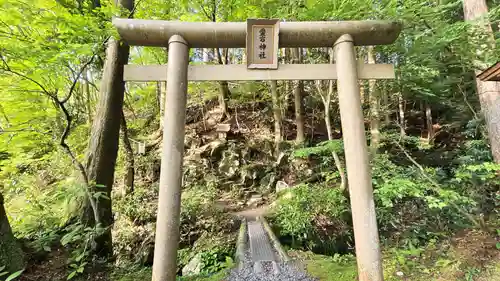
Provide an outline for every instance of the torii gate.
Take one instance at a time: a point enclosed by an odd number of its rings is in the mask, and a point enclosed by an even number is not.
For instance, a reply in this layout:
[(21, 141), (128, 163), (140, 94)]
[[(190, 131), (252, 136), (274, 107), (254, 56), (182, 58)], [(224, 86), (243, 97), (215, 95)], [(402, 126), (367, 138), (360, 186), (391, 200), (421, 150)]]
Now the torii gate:
[[(397, 22), (387, 21), (299, 22), (281, 22), (270, 20), (250, 20), (246, 22), (177, 22), (156, 20), (118, 19), (112, 20), (121, 37), (130, 45), (168, 47), (168, 65), (146, 66), (125, 66), (124, 81), (168, 81), (165, 108), (159, 196), (152, 281), (174, 281), (176, 277), (176, 263), (179, 235), (182, 170), (185, 130), (185, 118), (188, 81), (267, 80), (338, 80), (339, 102), (351, 203), (357, 262), (360, 281), (383, 281), (383, 275), (369, 161), (359, 89), (358, 79), (394, 79), (393, 65), (381, 64), (360, 64), (356, 62), (354, 46), (392, 44), (400, 34), (401, 26)], [(248, 65), (203, 65), (189, 66), (189, 48), (243, 48), (246, 44)], [(277, 65), (277, 47), (284, 48), (307, 47), (334, 47), (336, 64), (291, 64)], [(257, 37), (264, 45), (254, 42)]]

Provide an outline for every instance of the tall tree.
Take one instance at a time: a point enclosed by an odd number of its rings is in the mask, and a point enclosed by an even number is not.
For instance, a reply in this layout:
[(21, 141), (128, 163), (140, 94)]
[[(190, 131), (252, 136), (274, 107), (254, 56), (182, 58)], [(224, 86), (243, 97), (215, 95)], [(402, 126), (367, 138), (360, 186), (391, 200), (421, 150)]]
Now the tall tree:
[(126, 173), (124, 177), (125, 195), (132, 193), (134, 190), (134, 179), (135, 173), (134, 158), (132, 146), (130, 142), (126, 119), (122, 110), (121, 122), (122, 140), (123, 146), (125, 153), (125, 167)]
[[(500, 83), (496, 82), (487, 82), (476, 79), (477, 93), (479, 97), (481, 108), (485, 118), (491, 149), (495, 162), (500, 163)], [(485, 0), (464, 0), (463, 4), (465, 20), (470, 21), (477, 20), (483, 17), (486, 17), (488, 10), (487, 4)], [(487, 36), (480, 42), (486, 42), (486, 48), (495, 49), (495, 42), (492, 28), (489, 22), (485, 18), (478, 22), (478, 27), (481, 32)], [(480, 73), (481, 69), (475, 69), (476, 74)], [(478, 45), (478, 51), (484, 52), (488, 50), (481, 50)]]
[[(369, 82), (369, 93), (370, 115), (370, 132), (371, 136), (370, 141), (370, 149), (372, 157), (377, 153), (378, 148), (380, 141), (380, 101), (379, 92), (377, 89), (377, 85), (376, 80), (372, 79)], [(368, 64), (375, 64), (375, 52), (373, 46), (368, 46), (367, 50)]]
[[(123, 70), (128, 61), (129, 53), (129, 46), (123, 41), (110, 38), (107, 44), (106, 57), (101, 84), (99, 99), (90, 137), (87, 159), (87, 174), (93, 195), (100, 194), (105, 196), (95, 196), (98, 214), (93, 213), (90, 202), (86, 205), (82, 220), (86, 225), (103, 227), (104, 231), (96, 240), (96, 253), (101, 256), (108, 256), (112, 254), (112, 245), (111, 228), (113, 221), (111, 198), (111, 192), (114, 181), (114, 174), (119, 142), (119, 137), (125, 86), (123, 79)], [(119, 0), (117, 5), (126, 8), (131, 14), (134, 4), (133, 0)]]
[[(327, 129), (328, 138), (329, 142), (333, 140), (333, 134), (331, 122), (330, 110), (330, 106), (332, 97), (334, 90), (333, 80), (327, 80), (328, 87), (327, 91), (323, 91), (323, 81), (316, 81), (316, 88), (320, 96), (323, 103), (324, 109), (324, 115), (325, 125)], [(344, 171), (343, 165), (336, 151), (332, 149), (332, 157), (333, 155), (335, 165), (339, 173), (341, 181), (340, 186), (341, 191), (345, 191), (347, 186), (347, 182), (346, 177)], [(333, 48), (329, 48), (329, 63), (333, 65), (334, 57)]]
[[(231, 95), (228, 83), (227, 81), (219, 81), (218, 85), (219, 91), (219, 95), (218, 97), (219, 101), (219, 105), (221, 109), (221, 113), (222, 113), (221, 117), (224, 118), (224, 117), (229, 118), (229, 113), (228, 104), (230, 95)], [(219, 64), (224, 65), (229, 63), (228, 56), (228, 52), (229, 54), (227, 47), (224, 51), (222, 55), (220, 49), (221, 48), (216, 48), (215, 50)], [(214, 18), (215, 20), (215, 15)]]
[(12, 232), (6, 213), (4, 206), (4, 198), (0, 192), (0, 267), (5, 266), (5, 271), (12, 273), (22, 269), (24, 266), (24, 255), (17, 241)]
[(277, 86), (277, 82), (278, 81), (275, 80), (271, 81), (271, 93), (273, 109), (274, 119), (274, 130), (275, 144), (276, 148), (275, 149), (277, 154), (279, 151), (279, 145), (282, 141), (282, 129), (281, 125), (282, 121), (281, 111), (280, 100), (278, 91)]
[[(296, 142), (301, 143), (305, 141), (305, 130), (304, 111), (304, 107), (302, 98), (303, 94), (304, 87), (303, 85), (303, 81), (297, 81), (295, 85), (293, 90), (295, 111), (296, 127)], [(292, 51), (292, 63), (298, 64), (302, 62), (302, 58), (301, 53), (299, 48), (293, 48)]]

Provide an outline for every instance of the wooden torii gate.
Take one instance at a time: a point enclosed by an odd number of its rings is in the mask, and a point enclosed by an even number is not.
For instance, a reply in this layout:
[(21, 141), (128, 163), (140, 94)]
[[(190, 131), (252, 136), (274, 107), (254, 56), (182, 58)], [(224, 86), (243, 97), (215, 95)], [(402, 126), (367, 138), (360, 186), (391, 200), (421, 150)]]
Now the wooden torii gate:
[[(351, 204), (357, 261), (360, 281), (383, 281), (383, 275), (367, 145), (359, 90), (358, 79), (394, 79), (393, 65), (379, 64), (363, 64), (356, 61), (354, 46), (391, 44), (399, 35), (401, 28), (399, 23), (388, 21), (301, 22), (275, 22), (268, 20), (257, 21), (216, 23), (210, 22), (177, 22), (156, 20), (118, 19), (112, 20), (121, 37), (130, 45), (168, 47), (168, 65), (144, 66), (125, 66), (124, 81), (167, 81), (159, 196), (152, 281), (174, 281), (176, 277), (176, 264), (179, 236), (182, 170), (185, 130), (185, 118), (188, 81), (267, 80), (337, 80), (340, 110)], [(189, 48), (242, 48), (247, 46), (248, 65), (189, 65)], [(279, 48), (307, 47), (334, 47), (336, 64), (284, 64), (278, 66), (275, 51)], [(260, 34), (254, 34), (254, 26)]]

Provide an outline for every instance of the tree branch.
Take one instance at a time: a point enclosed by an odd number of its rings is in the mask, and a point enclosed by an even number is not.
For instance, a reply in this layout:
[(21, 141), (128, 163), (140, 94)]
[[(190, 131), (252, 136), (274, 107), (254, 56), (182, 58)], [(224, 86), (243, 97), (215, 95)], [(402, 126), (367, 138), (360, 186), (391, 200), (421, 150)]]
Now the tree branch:
[[(70, 87), (70, 91), (64, 100), (59, 100), (57, 96), (57, 90), (54, 91), (54, 93), (49, 92), (42, 84), (26, 75), (11, 69), (5, 60), (3, 56), (0, 55), (0, 59), (1, 59), (4, 65), (4, 70), (11, 73), (23, 78), (37, 85), (41, 89), (43, 93), (51, 99), (54, 103), (63, 113), (66, 120), (66, 125), (62, 134), (59, 141), (59, 144), (70, 158), (75, 166), (81, 174), (83, 179), (86, 186), (85, 190), (90, 202), (91, 206), (93, 210), (96, 223), (100, 223), (100, 219), (97, 207), (97, 204), (93, 197), (90, 193), (90, 185), (87, 173), (84, 167), (80, 161), (76, 157), (66, 142), (66, 138), (67, 138), (70, 132), (72, 123), (72, 118), (69, 112), (65, 106), (65, 104), (71, 95), (74, 90), (74, 86)], [(78, 78), (76, 77), (71, 85), (75, 85)], [(81, 69), (84, 69), (91, 62), (89, 62)], [(90, 61), (94, 60), (92, 58)]]
[(81, 76), (86, 69), (93, 61), (96, 56), (96, 54), (94, 54), (80, 69), (80, 70), (76, 76), (73, 80), (72, 84), (66, 97), (60, 102), (63, 103), (63, 104), (67, 102), (73, 93), (76, 85)]
[(37, 85), (45, 94), (54, 99), (54, 98), (57, 99), (57, 97), (55, 96), (46, 89), (42, 84), (35, 80), (23, 74), (11, 69), (10, 67), (5, 60), (3, 56), (3, 55), (0, 54), (0, 58), (2, 61), (4, 65), (4, 66), (3, 70), (16, 75), (25, 79)]

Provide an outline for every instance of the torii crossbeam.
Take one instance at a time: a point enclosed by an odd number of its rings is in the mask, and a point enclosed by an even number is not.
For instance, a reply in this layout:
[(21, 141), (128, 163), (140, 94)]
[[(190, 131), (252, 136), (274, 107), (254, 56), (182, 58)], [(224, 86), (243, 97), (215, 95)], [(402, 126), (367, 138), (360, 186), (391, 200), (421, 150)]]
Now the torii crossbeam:
[[(380, 45), (393, 43), (400, 33), (401, 25), (393, 21), (281, 22), (265, 27), (279, 35), (268, 45), (281, 48), (304, 47), (334, 47), (336, 64), (296, 65), (281, 65), (276, 69), (252, 69), (244, 65), (189, 65), (189, 48), (244, 48), (249, 39), (249, 32), (253, 32), (245, 22), (214, 23), (210, 22), (177, 22), (156, 20), (118, 19), (112, 20), (121, 37), (130, 45), (168, 47), (168, 65), (148, 66), (125, 66), (124, 81), (168, 81), (164, 122), (163, 145), (153, 268), (153, 281), (174, 281), (176, 277), (176, 262), (179, 237), (179, 226), (185, 118), (188, 81), (257, 80), (328, 80), (337, 79), (341, 120), (351, 203), (358, 269), (360, 281), (383, 281), (380, 247), (375, 211), (368, 154), (359, 89), (358, 79), (394, 79), (394, 70), (392, 65), (357, 63), (354, 45)], [(263, 52), (261, 43), (261, 50), (254, 49), (252, 53), (259, 51), (263, 58), (273, 55), (272, 51)], [(265, 35), (267, 30), (259, 29)]]

